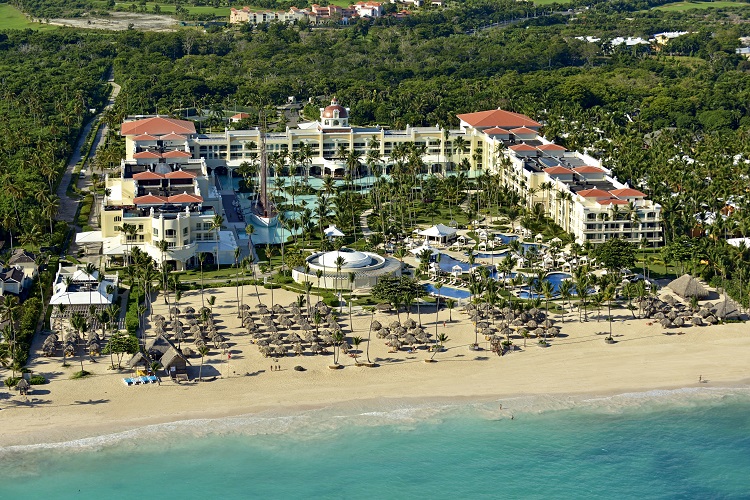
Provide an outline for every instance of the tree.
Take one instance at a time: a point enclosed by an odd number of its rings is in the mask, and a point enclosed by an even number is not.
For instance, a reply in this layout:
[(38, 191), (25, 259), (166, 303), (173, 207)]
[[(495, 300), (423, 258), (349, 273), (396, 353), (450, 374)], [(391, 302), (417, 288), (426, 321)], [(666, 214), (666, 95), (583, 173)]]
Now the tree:
[(609, 283), (601, 292), (602, 296), (602, 300), (607, 302), (608, 310), (609, 332), (609, 336), (605, 339), (613, 342), (612, 333), (612, 322), (613, 320), (611, 312), (611, 308), (612, 302), (615, 297), (615, 286), (613, 283)]
[(444, 345), (449, 339), (447, 335), (447, 334), (442, 333), (444, 334), (439, 334), (436, 338), (436, 344), (433, 353), (430, 358), (430, 359), (434, 359), (434, 358), (438, 351), (440, 351), (444, 346)]
[(397, 308), (405, 296), (410, 295), (415, 298), (424, 296), (426, 293), (423, 286), (417, 280), (404, 276), (399, 277), (391, 276), (383, 276), (378, 279), (378, 281), (372, 289), (372, 294), (375, 299), (387, 302)]
[(198, 255), (199, 264), (200, 264), (201, 287), (201, 295), (202, 307), (205, 307), (204, 294), (204, 288), (203, 269), (203, 265), (205, 261), (206, 257), (206, 253), (201, 251)]
[(596, 247), (593, 253), (594, 257), (602, 263), (610, 273), (618, 273), (624, 268), (630, 268), (634, 266), (636, 261), (636, 246), (632, 243), (620, 238), (611, 238)]
[(209, 354), (209, 348), (205, 345), (201, 345), (198, 349), (198, 353), (200, 354), (201, 358), (201, 362), (199, 370), (199, 380), (202, 381), (202, 369), (204, 362), (204, 360), (205, 356)]
[(355, 364), (358, 364), (357, 359), (359, 352), (359, 347), (363, 339), (359, 336), (353, 336), (351, 340), (353, 345), (356, 349), (354, 355)]
[(122, 357), (126, 354), (135, 354), (139, 348), (139, 343), (136, 336), (123, 332), (114, 332), (111, 336), (103, 351), (106, 354), (114, 354), (117, 358), (117, 368), (121, 370), (121, 363)]
[(447, 298), (449, 299), (446, 299), (446, 305), (449, 311), (449, 322), (452, 322), (452, 311), (456, 304), (456, 300), (451, 298)]
[(210, 229), (216, 231), (216, 259), (215, 261), (217, 270), (220, 269), (219, 249), (220, 241), (220, 230), (223, 226), (224, 220), (222, 216), (218, 214), (215, 214), (211, 221), (210, 225)]

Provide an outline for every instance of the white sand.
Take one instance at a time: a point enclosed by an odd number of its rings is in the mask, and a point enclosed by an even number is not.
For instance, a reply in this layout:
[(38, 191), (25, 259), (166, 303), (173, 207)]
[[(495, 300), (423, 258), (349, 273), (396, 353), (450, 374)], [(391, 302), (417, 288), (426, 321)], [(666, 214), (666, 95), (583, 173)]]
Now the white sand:
[[(341, 355), (342, 370), (330, 370), (331, 356), (286, 357), (279, 362), (283, 371), (270, 371), (273, 360), (262, 358), (238, 322), (234, 287), (206, 290), (206, 296), (217, 295), (215, 313), (231, 346), (231, 362), (215, 348), (205, 360), (204, 377), (223, 376), (211, 382), (174, 384), (165, 377), (160, 385), (126, 387), (120, 379), (132, 373), (108, 371), (109, 356), (100, 356), (95, 364), (86, 358), (84, 367), (96, 375), (82, 380), (69, 380), (70, 374), (80, 369), (77, 357), (64, 369), (60, 358), (32, 357), (32, 368), (52, 380), (48, 385), (36, 386), (26, 402), (16, 391), (0, 392), (0, 422), (6, 430), (0, 437), (0, 445), (66, 441), (83, 437), (107, 434), (155, 423), (251, 413), (270, 409), (281, 412), (358, 400), (390, 398), (485, 398), (521, 395), (594, 393), (603, 394), (697, 386), (699, 374), (713, 387), (746, 385), (750, 377), (750, 325), (742, 324), (681, 328), (682, 335), (663, 335), (659, 323), (649, 324), (650, 320), (634, 320), (627, 310), (612, 311), (618, 321), (612, 325), (617, 344), (607, 346), (601, 333), (609, 328), (605, 321), (597, 322), (595, 312), (588, 323), (578, 323), (578, 313), (570, 313), (564, 326), (554, 317), (564, 336), (553, 340), (550, 348), (540, 348), (531, 339), (523, 349), (523, 339), (513, 339), (523, 350), (499, 357), (488, 351), (469, 351), (468, 346), (474, 339), (473, 327), (463, 313), (453, 310), (454, 322), (442, 327), (449, 313), (441, 310), (438, 331), (448, 333), (447, 351), (436, 354), (437, 363), (428, 364), (422, 361), (430, 355), (423, 349), (412, 355), (403, 350), (394, 354), (373, 333), (369, 356), (380, 364), (379, 368), (355, 367), (353, 358)], [(354, 316), (355, 334), (366, 338), (371, 315), (364, 311)], [(186, 292), (178, 307), (201, 307), (200, 291)], [(290, 292), (274, 290), (274, 301), (287, 306), (297, 296)], [(435, 334), (435, 313), (421, 315), (427, 332)], [(245, 301), (254, 308), (257, 303), (253, 287), (245, 287)], [(395, 314), (375, 313), (375, 318), (386, 325), (397, 318)], [(270, 290), (261, 290), (263, 302), (270, 305)], [(162, 299), (156, 305), (156, 313), (167, 313)], [(193, 358), (192, 374), (196, 374), (201, 358)], [(292, 367), (299, 364), (308, 369), (297, 373)]]

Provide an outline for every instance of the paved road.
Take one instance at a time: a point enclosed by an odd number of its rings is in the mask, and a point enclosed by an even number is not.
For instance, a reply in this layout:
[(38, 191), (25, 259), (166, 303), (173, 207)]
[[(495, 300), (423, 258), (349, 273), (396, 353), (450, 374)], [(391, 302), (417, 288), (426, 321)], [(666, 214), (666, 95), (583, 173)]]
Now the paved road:
[[(81, 149), (88, 135), (96, 117), (93, 117), (83, 128), (57, 190), (57, 195), (60, 201), (60, 206), (58, 212), (58, 219), (63, 220), (69, 223), (73, 222), (78, 208), (79, 200), (70, 198), (67, 194), (67, 188), (69, 185), (74, 168), (81, 158)], [(105, 109), (112, 107), (116, 98), (120, 91), (120, 86), (114, 83), (111, 71), (108, 80), (112, 87), (112, 91)], [(98, 147), (100, 142), (106, 131), (106, 127), (101, 127), (94, 142), (94, 151)], [(83, 182), (88, 182), (88, 177)]]

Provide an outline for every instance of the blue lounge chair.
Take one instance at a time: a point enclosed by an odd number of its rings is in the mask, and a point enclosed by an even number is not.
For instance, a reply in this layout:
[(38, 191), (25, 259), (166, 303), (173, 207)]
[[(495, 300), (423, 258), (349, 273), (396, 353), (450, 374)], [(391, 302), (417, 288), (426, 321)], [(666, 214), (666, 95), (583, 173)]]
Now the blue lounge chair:
[(151, 380), (147, 376), (143, 376), (139, 377), (140, 384), (147, 384), (151, 383)]
[(156, 375), (151, 375), (147, 377), (149, 379), (151, 383), (157, 383), (158, 381), (158, 379)]
[(130, 386), (134, 384), (134, 382), (132, 378), (122, 378), (123, 382), (126, 386)]

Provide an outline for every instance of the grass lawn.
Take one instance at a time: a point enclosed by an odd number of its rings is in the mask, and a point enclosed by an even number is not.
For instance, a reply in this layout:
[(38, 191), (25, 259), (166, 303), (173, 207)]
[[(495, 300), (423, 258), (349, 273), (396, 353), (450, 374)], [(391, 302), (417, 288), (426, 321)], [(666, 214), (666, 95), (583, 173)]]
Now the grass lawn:
[(19, 29), (26, 29), (28, 28), (40, 30), (47, 30), (59, 28), (57, 26), (40, 23), (36, 23), (30, 22), (20, 10), (8, 4), (0, 4), (0, 30)]
[[(211, 14), (217, 17), (224, 17), (228, 19), (230, 12), (230, 7), (222, 7), (216, 8), (212, 6), (192, 6), (187, 4), (183, 4), (189, 14)], [(146, 9), (147, 13), (154, 14), (154, 6), (158, 4), (161, 10), (159, 14), (170, 15), (175, 15), (175, 8), (174, 4), (154, 2), (146, 2)], [(137, 4), (140, 10), (140, 5), (135, 2), (117, 2), (115, 7), (119, 10), (128, 10), (133, 3)], [(105, 2), (100, 2), (100, 8), (104, 8), (106, 4)], [(259, 8), (256, 10), (264, 10)], [(141, 12), (139, 10), (135, 12)]]
[(745, 7), (750, 6), (750, 3), (744, 2), (736, 2), (721, 0), (710, 2), (681, 2), (671, 3), (653, 8), (656, 10), (669, 11), (684, 11), (692, 9), (724, 8), (738, 7)]

